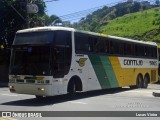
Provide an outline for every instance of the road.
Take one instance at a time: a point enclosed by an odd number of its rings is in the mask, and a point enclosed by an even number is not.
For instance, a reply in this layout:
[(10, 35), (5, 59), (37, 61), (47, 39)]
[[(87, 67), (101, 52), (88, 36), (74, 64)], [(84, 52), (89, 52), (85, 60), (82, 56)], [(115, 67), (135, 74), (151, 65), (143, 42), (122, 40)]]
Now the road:
[[(58, 96), (48, 98), (40, 101), (36, 100), (34, 96), (30, 95), (17, 94), (11, 93), (9, 92), (8, 88), (0, 88), (0, 111), (160, 111), (160, 97), (155, 97), (151, 94), (156, 91), (160, 93), (160, 85), (149, 85), (148, 89), (132, 89), (128, 88), (114, 89), (100, 91), (96, 91), (84, 93), (79, 93), (72, 97), (68, 95)], [(150, 117), (136, 117), (132, 118), (128, 118), (131, 119), (140, 119), (149, 120), (152, 118)], [(128, 119), (127, 117), (123, 118), (114, 117), (110, 118), (115, 120), (119, 119), (126, 120)], [(25, 118), (12, 118), (12, 120), (23, 119)], [(84, 119), (88, 120), (89, 118), (84, 117), (82, 118), (76, 118), (79, 119)], [(107, 120), (105, 119), (109, 117), (103, 117), (99, 118), (102, 119)], [(53, 118), (58, 120), (61, 118), (60, 117)], [(158, 117), (154, 117), (154, 120), (159, 119)], [(92, 120), (96, 119), (98, 118), (92, 117)], [(70, 120), (71, 118), (67, 117), (69, 118), (65, 118), (66, 119)], [(47, 119), (51, 119), (53, 119), (48, 117)], [(38, 117), (37, 120), (41, 120)], [(40, 118), (42, 119), (46, 119), (47, 118)], [(0, 118), (0, 120), (2, 120), (2, 118)], [(64, 118), (63, 116), (62, 119), (64, 119)], [(64, 116), (66, 115), (61, 115)]]

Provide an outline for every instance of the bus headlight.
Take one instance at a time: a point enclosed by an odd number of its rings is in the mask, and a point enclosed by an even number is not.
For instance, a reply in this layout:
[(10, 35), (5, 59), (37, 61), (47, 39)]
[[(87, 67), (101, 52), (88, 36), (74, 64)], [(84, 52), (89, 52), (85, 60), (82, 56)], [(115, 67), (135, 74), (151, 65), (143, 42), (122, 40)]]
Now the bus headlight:
[(10, 92), (15, 93), (15, 89), (14, 86), (9, 86), (9, 88)]
[(44, 91), (46, 89), (42, 88), (38, 88), (38, 91)]
[(9, 86), (9, 89), (14, 89), (14, 86)]

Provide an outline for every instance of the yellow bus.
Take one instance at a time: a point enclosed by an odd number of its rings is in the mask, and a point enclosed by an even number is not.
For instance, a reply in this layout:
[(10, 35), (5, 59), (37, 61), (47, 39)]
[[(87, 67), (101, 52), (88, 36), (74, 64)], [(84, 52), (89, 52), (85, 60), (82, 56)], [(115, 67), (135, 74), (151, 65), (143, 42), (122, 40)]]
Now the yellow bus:
[(73, 93), (77, 91), (87, 91), (105, 89), (127, 86), (141, 88), (147, 88), (148, 84), (151, 83), (157, 82), (158, 78), (158, 51), (157, 44), (152, 42), (146, 42), (140, 41), (119, 37), (90, 32), (78, 30), (72, 28), (60, 27), (40, 27), (38, 28), (33, 28), (29, 29), (21, 30), (17, 32), (13, 43), (12, 48), (10, 64), (9, 83), (9, 87), (10, 91), (22, 94), (29, 94), (34, 95), (38, 98), (41, 98), (43, 96), (51, 96), (65, 94), (69, 93)]

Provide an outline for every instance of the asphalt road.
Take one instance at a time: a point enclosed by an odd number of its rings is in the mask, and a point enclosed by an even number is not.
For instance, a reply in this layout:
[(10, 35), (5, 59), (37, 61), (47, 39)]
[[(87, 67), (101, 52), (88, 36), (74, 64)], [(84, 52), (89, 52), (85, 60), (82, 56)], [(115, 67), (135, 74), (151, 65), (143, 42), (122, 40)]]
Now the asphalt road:
[[(60, 96), (50, 97), (46, 99), (40, 101), (36, 100), (34, 96), (31, 95), (15, 94), (9, 92), (8, 88), (0, 88), (0, 111), (155, 111), (160, 111), (160, 97), (155, 97), (151, 94), (154, 92), (160, 92), (160, 85), (149, 85), (148, 89), (132, 89), (125, 87), (127, 88), (116, 89), (112, 89), (100, 91), (96, 91), (84, 93), (79, 93), (73, 96), (66, 95)], [(138, 120), (143, 120), (141, 119), (148, 120), (152, 119), (157, 120), (160, 118), (158, 117), (140, 117), (136, 116), (132, 118), (124, 117), (84, 117), (86, 116), (77, 118), (76, 119), (83, 119), (90, 120), (88, 119), (95, 120), (100, 119), (104, 120), (108, 119), (117, 120), (129, 120), (127, 119), (133, 120), (137, 119)], [(59, 120), (62, 119), (69, 120), (74, 119), (76, 118), (70, 117), (64, 117), (66, 116), (62, 112), (59, 114), (62, 114), (62, 118), (58, 117), (54, 117), (54, 119)], [(17, 120), (26, 119), (28, 118), (13, 118), (10, 120)], [(45, 119), (43, 120), (49, 119), (53, 119), (48, 117), (46, 118), (38, 118), (36, 119), (38, 120)], [(0, 120), (8, 120), (10, 119), (5, 119), (0, 118)], [(86, 114), (91, 114), (88, 112), (88, 113), (86, 112)], [(35, 120), (36, 118), (31, 118)]]

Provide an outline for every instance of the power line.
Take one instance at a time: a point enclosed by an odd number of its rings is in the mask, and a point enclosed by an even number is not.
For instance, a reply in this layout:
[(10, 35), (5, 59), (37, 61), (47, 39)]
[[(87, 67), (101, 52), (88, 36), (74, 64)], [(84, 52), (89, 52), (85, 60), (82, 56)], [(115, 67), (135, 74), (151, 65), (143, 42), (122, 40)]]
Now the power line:
[[(127, 2), (129, 0), (122, 0), (117, 2), (116, 2), (104, 5), (92, 8), (80, 11), (68, 14), (60, 16), (58, 17), (63, 21), (70, 21), (77, 20), (81, 18), (86, 17), (86, 15), (90, 14), (95, 11), (95, 10), (100, 9), (106, 6), (111, 7), (109, 6), (113, 6), (119, 3)], [(135, 3), (135, 1), (139, 2), (143, 2), (144, 1), (145, 3), (146, 0), (134, 0)], [(154, 2), (155, 4), (155, 0), (147, 0), (149, 2), (153, 4)]]
[(46, 1), (44, 2), (51, 2), (58, 1), (60, 0), (48, 0)]
[(96, 7), (84, 10), (72, 13), (60, 16), (59, 15), (60, 19), (65, 20), (71, 21), (69, 20), (71, 19), (79, 17), (78, 18), (81, 16), (82, 17), (86, 16), (86, 15), (91, 13), (98, 9), (103, 8), (105, 6), (112, 6), (119, 3), (128, 1), (126, 0), (121, 0), (121, 1), (108, 4)]

